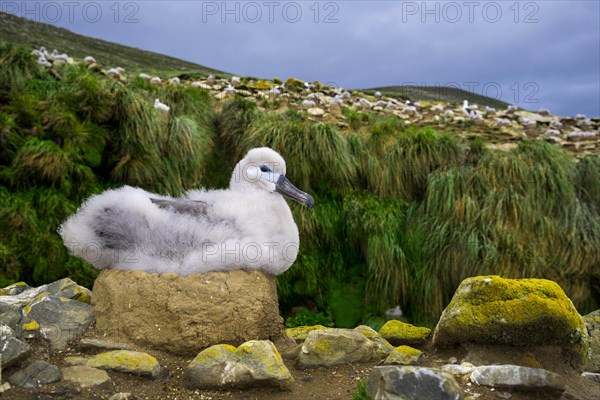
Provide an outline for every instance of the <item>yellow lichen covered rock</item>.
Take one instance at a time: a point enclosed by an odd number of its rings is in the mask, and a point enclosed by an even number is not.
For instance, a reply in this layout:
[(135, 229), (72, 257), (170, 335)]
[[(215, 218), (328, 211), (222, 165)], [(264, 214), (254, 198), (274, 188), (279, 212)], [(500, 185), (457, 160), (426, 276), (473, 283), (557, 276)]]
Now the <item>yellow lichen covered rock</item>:
[(389, 355), (384, 362), (385, 365), (409, 365), (416, 364), (421, 358), (423, 353), (419, 350), (406, 345), (402, 345), (394, 349)]
[(65, 362), (70, 365), (80, 365), (107, 370), (112, 370), (130, 373), (142, 376), (157, 377), (161, 371), (161, 367), (158, 361), (152, 356), (148, 354), (140, 352), (123, 350), (117, 350), (102, 353), (89, 357), (69, 357), (65, 358)]
[(299, 368), (313, 368), (358, 362), (367, 362), (383, 360), (388, 354), (389, 350), (364, 335), (358, 331), (350, 329), (324, 329), (311, 331), (302, 345), (297, 357), (297, 364)]
[(309, 332), (320, 329), (328, 329), (322, 325), (313, 325), (311, 326), (302, 326), (291, 328), (286, 328), (286, 334), (293, 339), (298, 343), (303, 342), (306, 338)]
[(542, 279), (505, 279), (498, 276), (481, 276), (465, 279), (458, 288), (451, 302), (443, 312), (434, 334), (433, 343), (440, 346), (464, 343), (506, 344), (519, 346), (524, 345), (555, 345), (574, 350), (580, 354), (585, 353), (586, 334), (583, 319), (557, 283)]
[(585, 324), (590, 336), (589, 348), (590, 358), (586, 362), (584, 366), (586, 371), (597, 373), (600, 373), (600, 310), (597, 310), (584, 317)]
[(431, 329), (424, 327), (417, 327), (407, 323), (397, 320), (390, 320), (383, 325), (379, 331), (379, 335), (394, 345), (419, 345), (424, 343), (431, 333)]
[(200, 352), (185, 370), (183, 378), (186, 387), (193, 389), (199, 388), (203, 389), (212, 388), (264, 386), (273, 386), (283, 389), (289, 388), (293, 381), (291, 374), (284, 364), (282, 358), (272, 342), (265, 340), (252, 340), (244, 343), (237, 348), (224, 344), (214, 345)]

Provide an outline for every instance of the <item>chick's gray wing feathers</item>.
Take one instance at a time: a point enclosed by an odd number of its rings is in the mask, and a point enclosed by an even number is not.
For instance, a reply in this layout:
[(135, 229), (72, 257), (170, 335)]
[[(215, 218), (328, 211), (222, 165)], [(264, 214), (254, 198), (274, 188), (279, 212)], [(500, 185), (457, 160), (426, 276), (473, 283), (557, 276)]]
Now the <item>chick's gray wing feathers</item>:
[(206, 216), (208, 208), (209, 207), (207, 203), (201, 201), (185, 199), (162, 199), (150, 198), (151, 202), (155, 204), (161, 208), (168, 209), (172, 209), (176, 212), (183, 214), (198, 216)]

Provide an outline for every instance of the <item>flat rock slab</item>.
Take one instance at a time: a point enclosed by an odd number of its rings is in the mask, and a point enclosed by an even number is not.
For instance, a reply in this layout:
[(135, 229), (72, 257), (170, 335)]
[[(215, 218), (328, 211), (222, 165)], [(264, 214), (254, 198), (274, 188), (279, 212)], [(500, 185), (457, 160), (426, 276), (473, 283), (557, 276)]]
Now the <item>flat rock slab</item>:
[(288, 389), (293, 382), (292, 376), (283, 363), (281, 357), (271, 341), (249, 341), (236, 348), (230, 345), (222, 344), (212, 346), (199, 353), (195, 359), (185, 369), (183, 378), (185, 386), (190, 389), (228, 388), (233, 387), (240, 388), (256, 386), (262, 387), (267, 386), (272, 386), (282, 389)]
[(366, 388), (368, 394), (372, 400), (386, 400), (390, 399), (405, 400), (458, 400), (462, 399), (462, 394), (458, 384), (452, 375), (438, 370), (422, 367), (400, 366), (379, 366), (372, 369), (368, 377)]
[(201, 350), (214, 344), (227, 343), (237, 346), (249, 340), (268, 339), (276, 342), (286, 338), (282, 319), (279, 312), (275, 278), (258, 270), (246, 271), (241, 270), (212, 272), (183, 277), (173, 273), (152, 274), (141, 271), (126, 271), (107, 269), (102, 271), (96, 280), (93, 288), (92, 299), (96, 316), (96, 331), (110, 337), (123, 339), (144, 347), (151, 347), (177, 354), (196, 354)]
[(470, 380), (475, 384), (499, 388), (509, 388), (517, 390), (530, 390), (534, 389), (543, 391), (558, 392), (563, 393), (566, 389), (565, 382), (561, 376), (557, 374), (543, 369), (523, 367), (514, 365), (492, 365), (475, 367), (470, 376)]
[(148, 354), (140, 352), (123, 350), (116, 350), (98, 354), (90, 357), (69, 357), (65, 358), (65, 362), (70, 365), (77, 365), (129, 373), (144, 376), (155, 378), (161, 373), (161, 367), (158, 361), (152, 356)]
[(62, 373), (64, 381), (69, 381), (77, 383), (80, 387), (88, 387), (100, 385), (110, 381), (110, 377), (105, 370), (84, 366), (72, 366), (70, 367), (66, 367), (62, 369)]
[(27, 388), (35, 388), (45, 384), (56, 382), (61, 379), (59, 368), (44, 361), (37, 360), (24, 369), (16, 372), (8, 378), (10, 385)]
[(0, 348), (1, 364), (0, 362), (2, 368), (7, 368), (17, 364), (28, 357), (32, 352), (31, 348), (29, 344), (18, 339), (13, 337), (4, 337), (0, 336)]
[(465, 279), (457, 289), (452, 300), (442, 314), (434, 333), (433, 341), (436, 346), (445, 346), (464, 343), (505, 344), (517, 346), (525, 346), (556, 345), (580, 355), (585, 354), (585, 343), (587, 336), (582, 318), (558, 284), (545, 279), (505, 279), (498, 276), (482, 276)]

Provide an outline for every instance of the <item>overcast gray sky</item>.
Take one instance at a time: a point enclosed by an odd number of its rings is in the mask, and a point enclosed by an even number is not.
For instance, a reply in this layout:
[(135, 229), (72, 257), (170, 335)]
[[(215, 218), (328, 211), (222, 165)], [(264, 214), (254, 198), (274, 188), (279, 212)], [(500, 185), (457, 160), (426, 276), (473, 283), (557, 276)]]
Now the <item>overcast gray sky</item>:
[[(557, 114), (600, 116), (600, 4), (599, 0), (577, 1), (326, 1), (118, 1), (29, 1), (28, 9), (21, 9), (24, 16), (64, 27), (75, 32), (173, 56), (229, 72), (260, 77), (295, 77), (305, 80), (327, 82), (347, 88), (363, 88), (401, 84), (448, 85), (459, 87), (535, 110), (544, 107)], [(0, 4), (17, 3), (0, 0)]]

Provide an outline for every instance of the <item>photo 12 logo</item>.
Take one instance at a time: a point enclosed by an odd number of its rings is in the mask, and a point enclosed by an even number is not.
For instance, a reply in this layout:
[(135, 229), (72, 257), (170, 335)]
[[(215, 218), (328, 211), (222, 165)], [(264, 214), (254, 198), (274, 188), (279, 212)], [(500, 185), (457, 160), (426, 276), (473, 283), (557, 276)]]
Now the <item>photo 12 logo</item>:
[(401, 1), (401, 18), (403, 23), (411, 22), (432, 23), (459, 23), (464, 22), (473, 23), (478, 22), (497, 23), (501, 21), (511, 21), (515, 23), (524, 23), (528, 24), (539, 23), (538, 15), (540, 7), (537, 2), (499, 1), (465, 1), (461, 2), (451, 1)]
[(72, 23), (82, 21), (89, 23), (109, 22), (118, 23), (127, 23), (131, 24), (139, 22), (139, 14), (140, 8), (138, 2), (128, 1), (124, 2), (110, 1), (0, 1), (0, 11), (9, 14), (43, 23)]
[(226, 23), (252, 23), (266, 22), (273, 23), (279, 22), (292, 23), (297, 23), (303, 21), (309, 21), (315, 23), (333, 24), (339, 22), (339, 18), (340, 7), (338, 2), (308, 2), (286, 1), (285, 2), (273, 1), (256, 2), (254, 1), (204, 1), (201, 6), (201, 19), (203, 23), (215, 22)]

